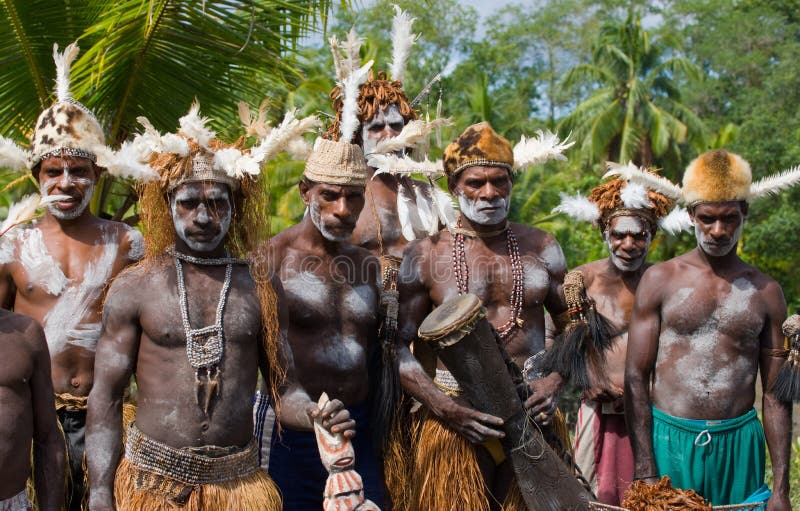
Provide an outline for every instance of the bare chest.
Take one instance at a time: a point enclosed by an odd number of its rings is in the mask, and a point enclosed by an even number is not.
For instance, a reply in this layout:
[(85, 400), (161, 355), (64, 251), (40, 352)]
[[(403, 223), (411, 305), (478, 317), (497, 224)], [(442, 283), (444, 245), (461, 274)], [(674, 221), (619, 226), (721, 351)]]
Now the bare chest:
[(378, 296), (376, 286), (357, 278), (353, 274), (336, 276), (322, 275), (316, 272), (288, 269), (282, 274), (282, 282), (289, 309), (291, 326), (295, 328), (319, 328), (326, 325), (345, 327), (354, 325), (359, 327), (371, 329), (376, 325), (378, 316)]
[(0, 387), (16, 391), (26, 388), (30, 385), (30, 381), (33, 371), (33, 362), (28, 349), (16, 341), (0, 335), (0, 344), (3, 350), (3, 357), (0, 357)]

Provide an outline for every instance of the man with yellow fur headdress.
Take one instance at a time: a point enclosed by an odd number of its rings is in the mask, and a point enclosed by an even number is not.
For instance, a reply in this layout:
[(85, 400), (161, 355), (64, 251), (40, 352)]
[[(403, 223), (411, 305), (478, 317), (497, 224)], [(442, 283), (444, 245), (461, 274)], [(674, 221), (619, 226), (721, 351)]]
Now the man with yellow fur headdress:
[[(788, 511), (791, 410), (789, 404), (778, 399), (771, 387), (785, 357), (781, 326), (786, 316), (786, 305), (778, 282), (738, 258), (737, 249), (750, 202), (800, 181), (800, 167), (753, 184), (749, 163), (739, 156), (720, 149), (701, 154), (685, 171), (682, 188), (647, 174), (619, 168), (616, 173), (652, 185), (669, 196), (686, 204), (697, 241), (696, 249), (646, 270), (637, 289), (629, 334), (625, 384), (625, 409), (635, 457), (634, 478), (652, 482), (667, 474), (675, 487), (695, 490), (715, 505), (766, 502), (766, 509)], [(763, 429), (753, 406), (759, 371), (763, 387)], [(765, 484), (765, 438), (771, 456), (774, 486), (772, 496)]]

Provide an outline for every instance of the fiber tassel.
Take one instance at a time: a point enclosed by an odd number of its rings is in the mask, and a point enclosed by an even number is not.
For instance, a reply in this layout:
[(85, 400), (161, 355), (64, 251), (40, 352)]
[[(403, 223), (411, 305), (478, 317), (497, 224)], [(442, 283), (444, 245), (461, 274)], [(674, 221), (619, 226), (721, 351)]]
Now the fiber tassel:
[(796, 401), (800, 401), (800, 315), (796, 314), (789, 317), (783, 324), (783, 332), (789, 341), (789, 351), (788, 356), (779, 371), (772, 386), (772, 390), (777, 399), (785, 402)]

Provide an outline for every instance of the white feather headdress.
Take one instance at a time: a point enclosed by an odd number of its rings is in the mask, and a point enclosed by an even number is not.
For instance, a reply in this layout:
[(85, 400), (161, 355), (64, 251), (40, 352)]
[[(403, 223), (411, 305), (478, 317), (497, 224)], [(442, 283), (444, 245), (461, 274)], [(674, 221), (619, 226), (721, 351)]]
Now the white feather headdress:
[(393, 22), (392, 34), (393, 52), (392, 57), (393, 59), (390, 67), (390, 71), (392, 79), (402, 82), (404, 78), (409, 54), (410, 50), (418, 36), (412, 33), (412, 27), (414, 19), (408, 13), (403, 11), (399, 6), (394, 5), (395, 15)]
[(56, 73), (56, 93), (57, 101), (68, 101), (72, 100), (70, 89), (70, 78), (71, 66), (80, 51), (75, 41), (65, 48), (63, 53), (58, 53), (58, 45), (54, 43), (53, 54), (53, 58), (55, 63)]
[(434, 130), (446, 126), (451, 126), (453, 123), (450, 118), (439, 118), (429, 121), (425, 121), (420, 119), (410, 121), (405, 125), (400, 133), (395, 137), (385, 139), (377, 143), (370, 154), (382, 154), (393, 153), (417, 146), (426, 142)]
[(766, 177), (756, 182), (751, 184), (749, 194), (749, 200), (754, 200), (771, 195), (775, 195), (782, 191), (800, 183), (800, 165), (794, 167), (774, 175)]
[(348, 142), (352, 142), (355, 133), (359, 125), (358, 114), (358, 107), (359, 87), (366, 79), (373, 62), (371, 59), (366, 64), (349, 75), (344, 80), (343, 88), (344, 94), (342, 109), (340, 132), (340, 140)]
[(567, 158), (562, 153), (567, 149), (573, 146), (575, 142), (569, 140), (569, 134), (564, 141), (559, 141), (557, 135), (549, 131), (537, 130), (537, 136), (527, 138), (523, 135), (520, 140), (513, 148), (514, 162), (514, 170), (518, 171), (527, 167), (544, 163), (550, 160), (557, 160), (566, 161)]
[(603, 177), (605, 179), (611, 177), (619, 177), (627, 181), (641, 183), (651, 190), (664, 195), (674, 200), (682, 200), (683, 196), (682, 190), (680, 186), (676, 185), (669, 180), (661, 176), (652, 173), (635, 165), (631, 162), (623, 164), (612, 162), (607, 162), (606, 165), (608, 170)]

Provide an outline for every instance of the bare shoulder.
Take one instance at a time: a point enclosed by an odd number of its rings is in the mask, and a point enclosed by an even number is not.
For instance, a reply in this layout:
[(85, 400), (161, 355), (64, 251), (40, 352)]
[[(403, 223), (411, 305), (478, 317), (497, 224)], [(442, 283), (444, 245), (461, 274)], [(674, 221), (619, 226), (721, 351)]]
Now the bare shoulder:
[(154, 259), (149, 259), (127, 267), (120, 272), (113, 280), (108, 289), (106, 300), (114, 298), (118, 298), (125, 301), (135, 301), (142, 291), (154, 296), (158, 293), (157, 279), (162, 279), (165, 273), (168, 261), (166, 257), (159, 257)]
[(773, 302), (778, 301), (785, 308), (785, 301), (783, 291), (780, 285), (776, 280), (752, 265), (743, 263), (745, 269), (743, 277), (751, 282), (752, 284), (768, 302)]
[(566, 260), (562, 250), (557, 240), (551, 233), (535, 227), (522, 224), (512, 223), (511, 228), (516, 236), (522, 252), (527, 255), (533, 255), (539, 258), (545, 265), (551, 273), (566, 272)]
[(98, 219), (99, 225), (104, 234), (108, 237), (108, 241), (115, 243), (119, 246), (119, 255), (131, 261), (138, 261), (144, 256), (144, 241), (141, 232), (125, 223), (111, 220), (102, 219)]
[(583, 276), (585, 286), (589, 286), (596, 276), (604, 272), (608, 267), (608, 258), (592, 261), (579, 266), (570, 271), (575, 272), (580, 272)]
[(25, 315), (16, 313), (2, 309), (0, 309), (0, 322), (3, 326), (0, 330), (0, 339), (14, 340), (18, 342), (4, 343), (4, 350), (9, 346), (27, 346), (34, 352), (47, 348), (43, 330), (39, 323), (33, 319)]

